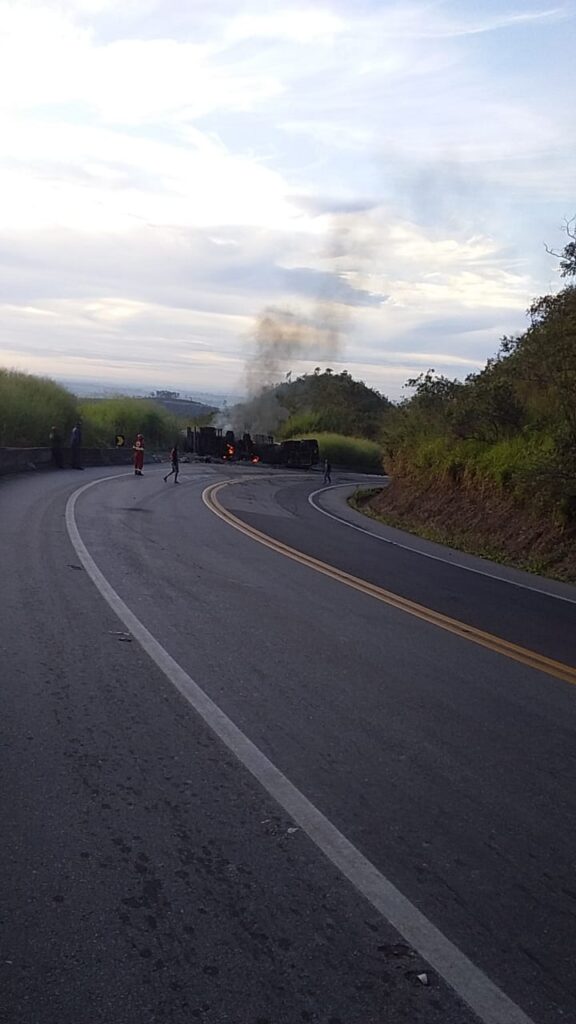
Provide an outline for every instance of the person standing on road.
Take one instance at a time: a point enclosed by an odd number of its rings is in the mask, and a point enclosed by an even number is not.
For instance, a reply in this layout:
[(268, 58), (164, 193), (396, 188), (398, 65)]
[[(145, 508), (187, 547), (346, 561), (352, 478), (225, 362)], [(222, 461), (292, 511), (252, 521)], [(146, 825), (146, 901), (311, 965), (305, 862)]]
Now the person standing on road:
[(53, 466), (56, 468), (63, 469), (62, 444), (62, 439), (59, 432), (55, 426), (53, 426), (50, 431), (49, 438), (51, 450), (51, 458)]
[(179, 456), (177, 443), (175, 444), (170, 453), (171, 469), (169, 473), (163, 477), (165, 483), (170, 476), (174, 475), (174, 483), (178, 484), (179, 466)]
[(324, 485), (331, 484), (331, 465), (328, 459), (324, 459)]
[(80, 464), (80, 457), (82, 441), (81, 422), (77, 421), (73, 428), (70, 439), (71, 455), (71, 467), (78, 470), (84, 469)]
[(133, 446), (134, 455), (133, 459), (135, 476), (136, 475), (142, 476), (143, 465), (144, 461), (144, 442), (143, 435), (139, 433)]

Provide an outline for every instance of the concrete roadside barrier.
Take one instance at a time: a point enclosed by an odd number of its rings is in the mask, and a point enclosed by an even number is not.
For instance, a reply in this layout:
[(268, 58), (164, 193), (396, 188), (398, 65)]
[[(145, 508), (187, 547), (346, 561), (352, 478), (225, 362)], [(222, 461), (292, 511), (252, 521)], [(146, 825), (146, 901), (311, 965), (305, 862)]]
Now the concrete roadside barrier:
[[(0, 476), (29, 471), (43, 470), (52, 468), (51, 453), (50, 448), (0, 448)], [(82, 448), (81, 453), (81, 464), (88, 467), (99, 466), (130, 465), (132, 459), (132, 450), (112, 448), (111, 449)], [(70, 449), (63, 447), (62, 452), (64, 468), (69, 468), (71, 463)]]

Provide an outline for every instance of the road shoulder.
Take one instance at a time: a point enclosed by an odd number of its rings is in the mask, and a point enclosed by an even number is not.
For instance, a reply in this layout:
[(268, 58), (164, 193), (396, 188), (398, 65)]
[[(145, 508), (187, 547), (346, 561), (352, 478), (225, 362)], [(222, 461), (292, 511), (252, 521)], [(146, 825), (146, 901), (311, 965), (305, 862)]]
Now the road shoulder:
[(357, 488), (358, 484), (346, 483), (318, 490), (310, 496), (310, 503), (319, 511), (332, 516), (344, 523), (390, 544), (478, 573), (502, 580), (530, 590), (576, 603), (576, 586), (542, 577), (445, 546), (380, 522), (357, 511), (348, 504), (348, 499)]

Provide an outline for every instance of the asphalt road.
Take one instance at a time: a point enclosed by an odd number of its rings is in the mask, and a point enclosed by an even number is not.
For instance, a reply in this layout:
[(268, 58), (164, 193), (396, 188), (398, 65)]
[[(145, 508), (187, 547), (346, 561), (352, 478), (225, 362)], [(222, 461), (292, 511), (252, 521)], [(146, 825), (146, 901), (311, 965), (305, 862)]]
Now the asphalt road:
[[(476, 1018), (439, 976), (360, 894), (201, 721), (102, 598), (70, 542), (64, 518), (67, 499), (76, 488), (103, 475), (102, 470), (29, 476), (0, 481), (0, 706), (2, 821), (0, 1019), (7, 1024), (118, 1024), (192, 1021), (274, 1024), (471, 1024)], [(161, 482), (162, 467), (150, 466), (142, 480), (120, 471), (78, 497), (75, 518), (80, 536), (107, 582), (163, 647), (259, 749), (384, 875), (536, 1024), (576, 1020), (575, 688), (443, 631), (272, 552), (216, 518), (200, 501), (205, 485), (238, 475), (234, 467), (184, 467), (179, 487)], [(265, 532), (363, 578), (568, 664), (575, 665), (575, 606), (392, 548), (319, 514), (306, 500), (318, 479), (280, 476), (269, 482), (258, 468), (246, 483), (221, 492), (224, 505)]]

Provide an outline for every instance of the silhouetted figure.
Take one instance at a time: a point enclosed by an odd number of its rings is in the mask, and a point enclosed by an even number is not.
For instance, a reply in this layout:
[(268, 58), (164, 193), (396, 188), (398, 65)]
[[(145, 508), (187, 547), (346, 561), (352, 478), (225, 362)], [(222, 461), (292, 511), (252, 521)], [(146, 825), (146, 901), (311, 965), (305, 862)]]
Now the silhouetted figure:
[(49, 438), (51, 450), (51, 455), (52, 465), (56, 468), (63, 469), (62, 439), (60, 433), (54, 425), (50, 430)]
[(71, 464), (72, 468), (79, 470), (83, 469), (80, 462), (82, 439), (81, 425), (78, 421), (73, 428), (70, 439), (71, 455)]
[(331, 465), (327, 458), (324, 461), (324, 484), (331, 484)]
[(135, 442), (133, 446), (134, 456), (134, 469), (135, 475), (143, 476), (142, 472), (144, 459), (144, 440), (142, 434), (138, 434)]
[(174, 484), (178, 483), (179, 465), (179, 459), (178, 448), (176, 444), (172, 449), (170, 454), (171, 464), (171, 469), (169, 473), (163, 478), (165, 483), (170, 476), (174, 475)]

